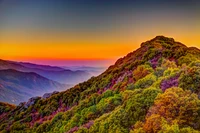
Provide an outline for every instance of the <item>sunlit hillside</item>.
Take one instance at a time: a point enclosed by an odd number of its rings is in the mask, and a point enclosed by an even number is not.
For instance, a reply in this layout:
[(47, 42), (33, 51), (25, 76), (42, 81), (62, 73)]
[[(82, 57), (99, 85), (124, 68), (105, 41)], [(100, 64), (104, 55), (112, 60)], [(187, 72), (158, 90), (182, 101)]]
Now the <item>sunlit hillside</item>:
[(74, 133), (72, 132), (81, 133), (115, 133), (117, 132), (124, 133), (130, 132), (135, 133), (171, 132), (185, 133), (194, 132), (199, 132), (200, 128), (200, 102), (199, 98), (200, 92), (200, 50), (193, 47), (188, 47), (181, 43), (177, 42), (173, 39), (162, 36), (158, 36), (153, 39), (142, 43), (140, 48), (132, 52), (120, 59), (113, 65), (109, 67), (106, 71), (97, 77), (93, 77), (87, 81), (79, 84), (68, 90), (59, 93), (53, 94), (49, 97), (45, 98), (38, 97), (20, 105), (15, 107), (5, 104), (8, 111), (0, 111), (0, 130), (2, 133), (11, 132), (34, 132), (41, 133), (46, 132), (55, 133)]

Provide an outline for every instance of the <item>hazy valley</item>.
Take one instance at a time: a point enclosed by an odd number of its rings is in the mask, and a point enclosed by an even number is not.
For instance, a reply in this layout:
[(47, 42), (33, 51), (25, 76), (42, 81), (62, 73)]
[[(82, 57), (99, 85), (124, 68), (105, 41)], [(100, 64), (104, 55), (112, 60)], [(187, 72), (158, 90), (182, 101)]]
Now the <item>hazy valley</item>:
[(41, 65), (29, 63), (0, 60), (0, 101), (3, 102), (7, 102), (13, 104), (19, 104), (20, 102), (24, 102), (28, 100), (29, 98), (37, 96), (42, 96), (46, 93), (50, 93), (54, 91), (62, 91), (68, 89), (78, 83), (85, 81), (90, 78), (90, 77), (95, 75), (96, 72), (102, 71), (104, 70), (96, 68), (88, 67), (79, 69), (79, 67), (69, 67), (68, 69), (60, 67), (53, 66)]

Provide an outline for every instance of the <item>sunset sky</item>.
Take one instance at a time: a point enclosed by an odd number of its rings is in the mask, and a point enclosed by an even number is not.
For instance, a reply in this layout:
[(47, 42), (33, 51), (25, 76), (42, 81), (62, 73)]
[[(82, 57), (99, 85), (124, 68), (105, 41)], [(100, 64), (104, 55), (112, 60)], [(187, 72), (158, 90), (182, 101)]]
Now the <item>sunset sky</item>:
[(0, 0), (0, 59), (20, 61), (27, 61), (35, 63), (55, 65), (72, 65), (108, 66), (114, 63), (115, 60), (138, 48), (142, 42), (151, 39), (158, 35), (162, 35), (172, 37), (176, 40), (190, 46), (200, 47), (200, 0)]

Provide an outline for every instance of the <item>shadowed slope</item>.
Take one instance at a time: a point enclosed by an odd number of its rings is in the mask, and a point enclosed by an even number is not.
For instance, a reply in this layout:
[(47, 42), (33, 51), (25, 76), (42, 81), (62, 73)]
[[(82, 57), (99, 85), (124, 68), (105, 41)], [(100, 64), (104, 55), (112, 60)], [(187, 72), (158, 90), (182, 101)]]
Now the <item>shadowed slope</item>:
[(45, 93), (55, 91), (61, 91), (66, 90), (69, 86), (50, 80), (35, 73), (31, 72), (29, 73), (21, 72), (11, 69), (7, 69), (9, 70), (0, 70), (0, 101), (7, 102), (11, 103), (18, 104), (21, 102), (27, 101), (30, 97), (43, 95)]

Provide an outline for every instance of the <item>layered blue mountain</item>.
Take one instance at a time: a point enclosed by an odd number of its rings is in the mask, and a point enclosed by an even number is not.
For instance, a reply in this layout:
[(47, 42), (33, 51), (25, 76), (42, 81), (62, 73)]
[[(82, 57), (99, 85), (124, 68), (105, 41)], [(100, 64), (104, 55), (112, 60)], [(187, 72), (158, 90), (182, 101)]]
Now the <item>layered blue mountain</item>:
[(50, 80), (37, 74), (33, 72), (22, 72), (12, 69), (9, 69), (5, 70), (0, 70), (0, 101), (14, 104), (18, 104), (21, 102), (27, 101), (29, 98), (37, 96), (41, 96), (45, 93), (47, 93), (55, 91), (62, 91), (67, 89), (71, 86), (68, 85), (59, 83), (55, 81)]
[(91, 77), (91, 75), (89, 72), (81, 70), (77, 70), (73, 71), (68, 69), (63, 69), (65, 68), (51, 66), (45, 65), (39, 65), (30, 63), (16, 62), (10, 61), (0, 60), (0, 70), (11, 69), (13, 69), (24, 72), (34, 72), (42, 76), (47, 78), (61, 83), (74, 85), (81, 82), (85, 81)]
[(46, 93), (51, 93), (54, 91), (61, 91), (66, 90), (76, 84), (83, 81), (87, 80), (91, 76), (88, 72), (80, 70), (77, 70), (73, 71), (59, 67), (54, 66), (42, 65), (35, 64), (29, 63), (0, 60), (0, 100), (1, 102), (5, 102), (13, 104), (18, 104), (21, 102), (27, 101), (29, 98), (37, 96), (42, 96)]
[(78, 71), (79, 70), (84, 71), (89, 73), (93, 76), (98, 76), (99, 75), (107, 69), (106, 67), (98, 67), (84, 66), (70, 66), (66, 67), (66, 66), (62, 68), (67, 69), (74, 71)]

